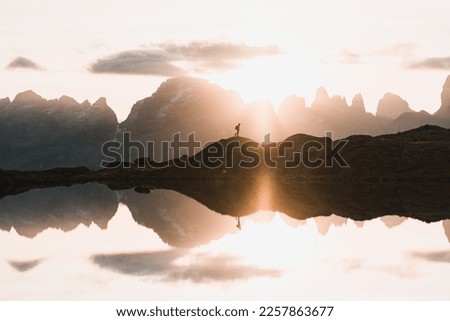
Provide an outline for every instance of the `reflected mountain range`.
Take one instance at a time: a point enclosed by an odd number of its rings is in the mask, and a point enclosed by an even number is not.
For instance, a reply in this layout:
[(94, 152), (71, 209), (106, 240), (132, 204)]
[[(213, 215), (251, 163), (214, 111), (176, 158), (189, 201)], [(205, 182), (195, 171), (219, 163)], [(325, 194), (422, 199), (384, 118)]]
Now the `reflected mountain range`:
[[(21, 194), (0, 198), (0, 229), (8, 231), (14, 228), (19, 235), (32, 238), (48, 228), (58, 229), (69, 232), (81, 224), (88, 226), (94, 224), (105, 230), (109, 221), (114, 217), (120, 201), (129, 208), (134, 220), (139, 224), (155, 231), (165, 243), (177, 248), (188, 248), (206, 244), (227, 234), (238, 232), (236, 214), (232, 212), (218, 214), (225, 206), (217, 207), (213, 204), (228, 204), (227, 209), (239, 208), (239, 200), (234, 193), (215, 195), (211, 188), (200, 197), (198, 192), (194, 193), (198, 199), (170, 190), (156, 189), (147, 194), (137, 193), (133, 190), (113, 191), (102, 185), (91, 183), (90, 184), (34, 190)], [(287, 214), (280, 217), (289, 225), (296, 227), (306, 223), (306, 217), (294, 215), (293, 209), (301, 210), (305, 203), (298, 199), (284, 198), (278, 202), (277, 211)], [(319, 234), (326, 235), (331, 226), (339, 227), (347, 224), (352, 219), (343, 214), (339, 216), (334, 214), (321, 215), (313, 216)], [(270, 222), (276, 213), (272, 211), (261, 211), (257, 203), (252, 207), (249, 202), (242, 208), (257, 209), (254, 213), (245, 213), (243, 220), (252, 220), (260, 222)], [(407, 217), (391, 215), (384, 216), (380, 214), (381, 220), (388, 228), (394, 228), (406, 221)], [(40, 260), (30, 262), (10, 262), (11, 266), (21, 271), (26, 271), (38, 265)], [(442, 221), (444, 231), (450, 243), (450, 219)], [(353, 221), (359, 227), (363, 227), (364, 220)], [(222, 198), (221, 202), (216, 202), (217, 198)], [(309, 196), (303, 193), (304, 199)], [(265, 206), (269, 203), (260, 203)], [(260, 199), (254, 194), (256, 200)], [(318, 187), (313, 191), (319, 191)]]
[(212, 240), (221, 238), (223, 235), (237, 231), (235, 226), (236, 224), (234, 219), (228, 216), (220, 215), (191, 198), (170, 190), (155, 190), (148, 194), (142, 194), (129, 190), (120, 192), (122, 202), (127, 205), (131, 212), (134, 220), (141, 225), (151, 229), (158, 234), (164, 242), (178, 248), (191, 247), (208, 243)]
[(83, 185), (77, 185), (69, 187), (58, 187), (47, 189), (37, 189), (21, 194), (12, 196), (8, 196), (0, 200), (0, 229), (9, 231), (13, 227), (19, 235), (30, 237), (34, 237), (44, 230), (50, 228), (55, 228), (66, 232), (74, 229), (81, 224), (88, 226), (93, 223), (103, 229), (106, 229), (108, 221), (113, 217), (117, 210), (118, 204), (115, 193), (106, 187), (95, 183), (90, 183)]

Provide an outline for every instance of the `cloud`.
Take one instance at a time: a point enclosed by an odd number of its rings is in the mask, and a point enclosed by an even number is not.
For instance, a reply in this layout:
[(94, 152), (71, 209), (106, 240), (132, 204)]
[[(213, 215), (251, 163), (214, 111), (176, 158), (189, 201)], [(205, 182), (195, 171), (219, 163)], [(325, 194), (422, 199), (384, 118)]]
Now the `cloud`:
[(419, 273), (417, 272), (415, 267), (411, 265), (388, 265), (384, 266), (381, 266), (376, 269), (387, 274), (397, 277), (402, 278), (415, 278), (419, 277)]
[(411, 42), (407, 42), (409, 43), (399, 43), (388, 46), (378, 49), (374, 50), (373, 53), (374, 55), (383, 56), (410, 56), (415, 53), (414, 52), (418, 46), (418, 44)]
[(430, 261), (435, 262), (450, 263), (450, 251), (434, 251), (432, 252), (416, 252), (412, 253), (413, 256), (419, 258)]
[(187, 44), (167, 43), (160, 44), (159, 47), (163, 49), (168, 53), (175, 54), (181, 59), (192, 61), (217, 62), (224, 62), (234, 60), (252, 59), (261, 56), (270, 56), (280, 54), (279, 48), (275, 46), (248, 46), (242, 43), (236, 43), (222, 42), (218, 43), (202, 42), (191, 42)]
[(14, 268), (18, 271), (21, 272), (25, 272), (30, 270), (34, 268), (39, 265), (42, 261), (43, 260), (37, 259), (36, 260), (24, 261), (9, 261), (10, 266)]
[(450, 56), (446, 57), (432, 57), (421, 60), (408, 64), (407, 67), (411, 69), (442, 69), (446, 70), (450, 69)]
[(378, 264), (370, 261), (366, 258), (349, 258), (345, 259), (341, 259), (338, 263), (337, 266), (341, 268), (345, 273), (350, 273), (358, 271), (368, 271), (379, 272), (393, 276), (403, 278), (415, 278), (419, 276), (418, 272), (416, 270), (413, 265), (407, 264), (391, 264), (387, 265), (383, 264)]
[(133, 51), (126, 51), (115, 54), (114, 55), (99, 59), (90, 66), (89, 70), (94, 73), (103, 73), (126, 74), (146, 75), (165, 76), (171, 77), (185, 74), (185, 72), (180, 68), (171, 63), (173, 59), (164, 52), (154, 51), (135, 50)]
[(8, 69), (16, 69), (20, 68), (27, 69), (39, 70), (42, 68), (41, 67), (31, 60), (24, 57), (16, 57), (15, 59), (10, 62), (7, 66)]
[(238, 64), (234, 62), (216, 61), (212, 61), (210, 62), (206, 62), (198, 63), (194, 65), (194, 70), (199, 73), (207, 73), (213, 71), (225, 71), (239, 67), (238, 66)]
[(154, 45), (151, 49), (145, 50), (136, 50), (120, 52), (104, 58), (100, 58), (89, 67), (90, 71), (96, 73), (139, 74), (163, 76), (179, 76), (187, 73), (175, 64), (180, 63), (186, 63), (199, 72), (203, 72), (227, 70), (237, 67), (239, 61), (264, 56), (273, 56), (281, 53), (278, 47), (274, 46), (248, 46), (242, 43), (216, 42), (218, 43), (206, 42), (192, 42), (184, 44), (166, 42)]
[(136, 276), (158, 276), (164, 282), (188, 281), (199, 283), (222, 281), (230, 281), (240, 279), (247, 279), (253, 277), (275, 277), (280, 275), (280, 271), (272, 269), (266, 269), (240, 263), (238, 258), (230, 256), (218, 256), (196, 255), (190, 258), (190, 265), (180, 265), (176, 263), (176, 260), (185, 256), (187, 252), (182, 250), (169, 250), (167, 251), (112, 254), (103, 254), (95, 255), (90, 259), (100, 267), (124, 274)]
[(394, 44), (384, 47), (376, 49), (370, 49), (366, 51), (361, 53), (355, 52), (350, 51), (346, 49), (342, 50), (339, 56), (339, 63), (346, 64), (357, 64), (363, 62), (363, 58), (372, 57), (380, 57), (384, 56), (395, 57), (407, 57), (413, 55), (415, 51), (418, 46), (418, 44), (411, 42), (407, 42), (403, 43), (398, 43)]
[(354, 271), (357, 270), (363, 269), (366, 263), (366, 260), (361, 258), (350, 258), (348, 259), (342, 259), (340, 263), (341, 267), (342, 268), (344, 272), (349, 273)]
[(361, 55), (357, 53), (351, 52), (347, 50), (342, 50), (341, 55), (340, 53), (340, 58), (339, 62), (341, 63), (348, 64), (356, 64), (361, 63)]

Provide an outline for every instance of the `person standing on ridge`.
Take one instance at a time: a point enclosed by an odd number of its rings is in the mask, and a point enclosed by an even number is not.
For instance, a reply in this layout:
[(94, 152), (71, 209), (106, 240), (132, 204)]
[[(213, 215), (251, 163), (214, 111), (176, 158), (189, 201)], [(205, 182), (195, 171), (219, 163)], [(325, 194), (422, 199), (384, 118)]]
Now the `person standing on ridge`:
[(240, 127), (241, 124), (239, 122), (238, 125), (235, 126), (235, 128), (236, 132), (234, 136), (237, 137), (239, 137)]

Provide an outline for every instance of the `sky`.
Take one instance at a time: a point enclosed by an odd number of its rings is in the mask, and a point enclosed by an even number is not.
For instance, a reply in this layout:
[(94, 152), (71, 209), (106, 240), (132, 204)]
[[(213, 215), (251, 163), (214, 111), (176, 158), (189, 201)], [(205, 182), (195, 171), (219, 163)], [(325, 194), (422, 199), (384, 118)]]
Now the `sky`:
[(442, 86), (450, 70), (450, 18), (450, 2), (443, 0), (412, 1), (400, 0), (341, 0), (287, 1), (182, 0), (76, 1), (47, 0), (33, 1), (2, 0), (0, 18), (0, 97), (14, 97), (17, 93), (31, 89), (49, 100), (67, 94), (81, 102), (87, 99), (93, 102), (103, 95), (121, 120), (125, 119), (135, 102), (152, 94), (165, 79), (177, 76), (190, 76), (204, 78), (226, 89), (237, 91), (246, 101), (269, 100), (276, 106), (287, 96), (294, 94), (305, 97), (307, 104), (312, 103), (317, 87), (324, 86), (331, 95), (343, 95), (349, 103), (356, 93), (363, 94), (367, 111), (375, 112), (378, 101), (386, 92), (392, 92), (407, 100), (412, 109), (434, 112), (439, 108)]

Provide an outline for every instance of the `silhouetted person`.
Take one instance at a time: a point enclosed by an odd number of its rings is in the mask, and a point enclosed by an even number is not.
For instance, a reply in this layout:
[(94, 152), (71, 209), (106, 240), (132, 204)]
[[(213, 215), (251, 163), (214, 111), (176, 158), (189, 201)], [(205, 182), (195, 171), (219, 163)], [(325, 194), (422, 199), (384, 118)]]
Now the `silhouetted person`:
[(241, 124), (239, 122), (238, 125), (235, 126), (235, 128), (236, 132), (234, 136), (237, 137), (239, 137), (240, 127)]

